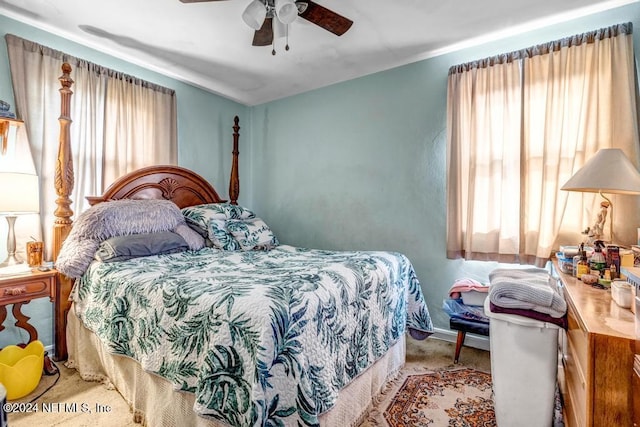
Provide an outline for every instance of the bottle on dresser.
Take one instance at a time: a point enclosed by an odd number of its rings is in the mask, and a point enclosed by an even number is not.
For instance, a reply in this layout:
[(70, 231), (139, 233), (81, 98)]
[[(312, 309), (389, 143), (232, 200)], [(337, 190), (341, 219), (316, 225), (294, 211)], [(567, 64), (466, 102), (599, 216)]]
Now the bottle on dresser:
[(620, 247), (610, 245), (612, 246), (607, 246), (607, 255), (606, 253), (607, 264), (610, 268), (611, 280), (616, 279), (620, 277), (620, 262), (621, 264), (620, 255)]
[(582, 250), (581, 252), (580, 259), (577, 264), (576, 271), (576, 277), (577, 279), (581, 279), (583, 274), (589, 274), (590, 270), (589, 263), (587, 259), (586, 251)]
[(582, 252), (584, 251), (584, 243), (581, 243), (579, 247), (578, 253), (573, 258), (573, 276), (577, 278), (577, 267), (579, 260), (580, 262)]
[(606, 260), (602, 251), (604, 244), (602, 241), (598, 240), (594, 242), (595, 248), (594, 253), (593, 253), (589, 262), (589, 268), (591, 273), (599, 278), (604, 276), (604, 271), (607, 267)]

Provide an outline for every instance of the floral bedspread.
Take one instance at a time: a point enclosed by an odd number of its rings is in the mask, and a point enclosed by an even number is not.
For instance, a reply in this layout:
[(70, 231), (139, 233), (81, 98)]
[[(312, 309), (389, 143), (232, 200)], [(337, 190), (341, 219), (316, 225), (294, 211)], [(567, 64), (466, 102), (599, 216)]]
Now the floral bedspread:
[(95, 332), (112, 352), (134, 358), (147, 370), (170, 380), (176, 389), (196, 393), (194, 409), (200, 415), (214, 418), (235, 426), (317, 425), (319, 415), (332, 407), (337, 399), (338, 391), (385, 353), (409, 327), (429, 334), (433, 329), (431, 319), (412, 265), (404, 255), (390, 252), (335, 252), (280, 246), (270, 251), (224, 251), (208, 248), (195, 252), (139, 258), (123, 262), (92, 264), (72, 292), (76, 312), (86, 327)]

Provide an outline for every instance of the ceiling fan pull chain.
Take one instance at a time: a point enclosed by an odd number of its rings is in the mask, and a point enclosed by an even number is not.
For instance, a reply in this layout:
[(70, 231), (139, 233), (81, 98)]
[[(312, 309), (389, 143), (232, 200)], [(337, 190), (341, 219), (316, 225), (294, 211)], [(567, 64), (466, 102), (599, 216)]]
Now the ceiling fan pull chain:
[(287, 23), (286, 28), (286, 43), (285, 50), (288, 51), (289, 51), (290, 47), (289, 46), (289, 26)]
[(278, 18), (275, 14), (275, 8), (274, 10), (274, 14), (272, 24), (272, 55), (274, 56), (276, 55), (275, 44), (276, 37), (277, 33), (276, 27), (278, 22)]

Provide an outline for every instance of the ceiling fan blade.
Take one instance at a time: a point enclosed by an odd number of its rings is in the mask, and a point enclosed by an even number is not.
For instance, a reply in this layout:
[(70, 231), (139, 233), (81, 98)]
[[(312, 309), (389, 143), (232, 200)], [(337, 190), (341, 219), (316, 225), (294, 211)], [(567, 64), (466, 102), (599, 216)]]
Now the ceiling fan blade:
[(273, 33), (272, 18), (268, 17), (264, 20), (261, 28), (255, 31), (252, 46), (267, 46), (272, 44), (273, 40)]
[(179, 0), (180, 2), (185, 3), (189, 3), (206, 2), (221, 1), (225, 1), (223, 0)]
[(299, 16), (333, 33), (340, 36), (346, 32), (354, 22), (310, 0), (300, 0), (308, 4), (306, 8)]

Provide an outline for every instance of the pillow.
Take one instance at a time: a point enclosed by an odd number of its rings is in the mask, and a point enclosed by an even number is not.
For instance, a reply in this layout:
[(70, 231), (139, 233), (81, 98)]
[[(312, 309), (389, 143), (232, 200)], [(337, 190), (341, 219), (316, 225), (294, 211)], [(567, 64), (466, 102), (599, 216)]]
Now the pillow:
[(254, 218), (255, 214), (246, 208), (236, 205), (232, 205), (228, 203), (213, 203), (209, 204), (203, 204), (194, 206), (186, 207), (181, 210), (184, 217), (188, 224), (192, 225), (206, 231), (208, 228), (208, 222), (213, 219), (220, 219), (224, 220), (229, 219), (241, 219)]
[(241, 206), (224, 203), (213, 203), (211, 204), (204, 204), (183, 208), (182, 213), (186, 221), (189, 226), (211, 242), (212, 246), (224, 250), (239, 250), (240, 246), (233, 236), (227, 229), (225, 222), (230, 219), (246, 219), (255, 218), (255, 214), (251, 211)]
[(150, 199), (124, 199), (100, 203), (91, 207), (82, 213), (74, 223), (72, 233), (78, 233), (79, 237), (84, 239), (93, 238), (102, 241), (112, 237), (141, 233), (148, 233), (171, 230), (179, 224), (184, 222), (184, 218), (176, 204), (168, 200)]
[(241, 248), (240, 244), (228, 230), (227, 227), (227, 220), (221, 219), (211, 219), (208, 224), (208, 230), (207, 228), (208, 237), (211, 242), (213, 247), (224, 250), (240, 250)]
[(57, 270), (68, 277), (74, 279), (82, 276), (94, 258), (96, 251), (101, 243), (111, 237), (144, 233), (149, 233), (172, 230), (180, 224), (186, 221), (177, 205), (168, 200), (144, 199), (124, 199), (100, 203), (91, 207), (80, 214), (76, 220), (72, 229), (63, 244), (55, 264)]
[(268, 250), (280, 245), (272, 231), (262, 219), (256, 217), (242, 220), (236, 219), (231, 219), (226, 222), (227, 229), (238, 242), (242, 250)]
[(185, 223), (177, 225), (172, 231), (177, 234), (181, 236), (186, 242), (191, 250), (198, 250), (202, 249), (205, 245), (205, 238), (201, 235), (195, 231)]
[(165, 231), (166, 232), (147, 233), (113, 237), (106, 240), (101, 243), (95, 255), (95, 259), (104, 262), (125, 261), (133, 258), (163, 254), (168, 254), (185, 251), (189, 249), (187, 242), (179, 235), (173, 232)]

